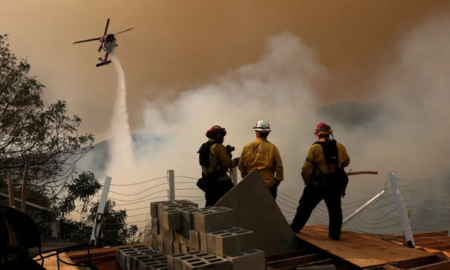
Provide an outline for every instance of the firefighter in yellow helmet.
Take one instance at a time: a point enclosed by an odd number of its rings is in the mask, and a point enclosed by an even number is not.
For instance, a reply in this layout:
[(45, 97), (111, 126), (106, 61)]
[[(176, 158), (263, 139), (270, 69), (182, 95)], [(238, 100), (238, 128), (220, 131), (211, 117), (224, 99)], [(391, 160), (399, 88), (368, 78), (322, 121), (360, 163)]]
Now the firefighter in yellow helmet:
[(350, 159), (345, 147), (334, 139), (330, 140), (330, 135), (332, 136), (333, 131), (330, 126), (324, 123), (320, 123), (316, 128), (314, 133), (317, 137), (317, 141), (308, 149), (307, 156), (302, 168), (302, 177), (306, 186), (300, 199), (296, 214), (290, 226), (295, 233), (299, 232), (307, 222), (314, 208), (324, 199), (329, 213), (329, 237), (335, 240), (340, 240), (342, 221), (341, 197), (345, 196), (345, 190), (348, 182), (348, 178), (344, 168), (350, 164)]
[(255, 130), (256, 140), (246, 145), (245, 146), (242, 151), (238, 167), (241, 173), (242, 179), (250, 172), (255, 169), (258, 169), (265, 183), (272, 195), (274, 199), (276, 199), (278, 186), (284, 178), (282, 160), (278, 148), (272, 143), (267, 140), (267, 138), (271, 130), (269, 123), (263, 120), (259, 120), (253, 128)]

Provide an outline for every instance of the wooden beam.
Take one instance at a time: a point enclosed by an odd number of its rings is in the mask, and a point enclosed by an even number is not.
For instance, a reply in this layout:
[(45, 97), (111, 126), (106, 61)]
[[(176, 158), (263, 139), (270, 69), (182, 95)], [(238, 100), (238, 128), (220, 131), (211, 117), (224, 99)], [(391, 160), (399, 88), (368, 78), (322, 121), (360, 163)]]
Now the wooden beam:
[(432, 264), (420, 266), (421, 267), (412, 268), (409, 270), (446, 270), (450, 269), (450, 261), (442, 261), (444, 262), (440, 262)]
[(436, 236), (448, 236), (448, 231), (446, 230), (442, 230), (438, 231), (430, 232), (418, 233), (414, 234), (414, 237), (423, 236), (429, 236), (427, 237)]
[(434, 249), (434, 250), (438, 250), (443, 251), (441, 250), (446, 250), (450, 249), (450, 243), (447, 242), (442, 245), (425, 246), (425, 248)]
[[(91, 257), (91, 262), (94, 263), (98, 263), (110, 260), (115, 260), (116, 258), (116, 254), (114, 253), (110, 254), (109, 254), (101, 256)], [(83, 258), (76, 260), (72, 260), (74, 261), (78, 264), (84, 264), (89, 262), (89, 258)]]
[(407, 260), (408, 261), (403, 261), (396, 263), (392, 263), (391, 265), (401, 268), (406, 269), (411, 269), (415, 267), (418, 267), (435, 263), (439, 261), (437, 256), (430, 256), (432, 257), (427, 257), (415, 259)]
[(305, 255), (311, 254), (317, 252), (317, 250), (309, 249), (310, 248), (306, 249), (302, 249), (290, 252), (268, 256), (266, 258), (266, 262), (270, 262), (282, 260)]
[(13, 183), (10, 176), (8, 176), (8, 192), (9, 202), (9, 206), (15, 208), (14, 197)]
[(27, 191), (28, 173), (28, 165), (25, 165), (23, 176), (22, 190), (22, 194), (21, 199), (22, 199), (21, 206), (21, 211), (25, 213), (26, 213), (26, 195)]
[[(332, 258), (328, 258), (328, 259), (321, 260), (304, 264), (298, 265), (295, 267), (319, 266), (329, 265), (333, 265), (334, 267), (334, 261), (336, 261)], [(288, 270), (284, 268), (283, 268), (282, 270)], [(291, 269), (293, 270), (297, 269), (295, 268)]]
[(356, 175), (369, 174), (376, 175), (379, 173), (376, 171), (358, 171), (356, 172), (349, 172), (347, 175), (349, 176)]
[(274, 261), (266, 264), (269, 266), (278, 269), (286, 268), (292, 266), (296, 266), (323, 259), (325, 259), (323, 258), (329, 254), (319, 253), (315, 253), (317, 254), (313, 254), (296, 257), (277, 261)]
[[(91, 257), (107, 255), (115, 252), (118, 248), (127, 247), (131, 247), (146, 246), (151, 245), (151, 242), (144, 242), (146, 243), (141, 243), (129, 245), (125, 245), (112, 247), (108, 248), (92, 249), (90, 251)], [(83, 251), (66, 252), (67, 256), (72, 260), (82, 258), (86, 258), (88, 257), (87, 250), (81, 250)]]

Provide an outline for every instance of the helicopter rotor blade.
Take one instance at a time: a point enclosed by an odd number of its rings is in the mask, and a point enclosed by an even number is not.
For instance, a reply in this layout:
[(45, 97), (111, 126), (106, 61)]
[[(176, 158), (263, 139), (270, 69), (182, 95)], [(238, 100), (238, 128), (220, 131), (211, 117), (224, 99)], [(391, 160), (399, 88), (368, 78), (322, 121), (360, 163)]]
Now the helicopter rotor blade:
[(125, 30), (117, 33), (113, 35), (117, 35), (124, 32), (132, 30), (134, 28), (130, 28), (130, 29)]
[(106, 35), (108, 28), (110, 20), (109, 18), (108, 18), (105, 30), (104, 35)]
[(86, 42), (94, 41), (98, 41), (102, 38), (100, 36), (99, 38), (95, 38), (86, 40), (79, 41), (72, 43), (74, 44)]

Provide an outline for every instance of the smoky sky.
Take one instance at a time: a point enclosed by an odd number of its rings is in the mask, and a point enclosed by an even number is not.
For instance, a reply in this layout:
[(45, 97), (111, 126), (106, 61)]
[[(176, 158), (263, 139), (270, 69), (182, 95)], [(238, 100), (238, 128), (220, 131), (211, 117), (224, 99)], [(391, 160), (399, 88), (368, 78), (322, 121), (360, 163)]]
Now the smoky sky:
[(257, 61), (270, 37), (286, 31), (299, 36), (307, 45), (317, 51), (319, 60), (327, 68), (327, 74), (314, 89), (318, 97), (316, 106), (343, 101), (371, 101), (377, 88), (372, 87), (372, 80), (382, 67), (390, 65), (397, 57), (395, 47), (400, 37), (422, 21), (437, 14), (449, 11), (448, 1), (438, 0), (359, 1), (355, 0), (331, 1), (252, 1), (248, 0), (230, 1), (208, 1), (204, 0), (180, 1), (18, 1), (0, 0), (0, 32), (10, 34), (11, 49), (20, 57), (27, 57), (32, 67), (32, 74), (37, 76), (46, 87), (46, 97), (49, 101), (60, 99), (68, 101), (70, 113), (79, 115), (83, 119), (82, 132), (93, 132), (99, 140), (106, 138), (115, 100), (116, 76), (113, 66), (96, 68), (98, 42), (71, 45), (74, 41), (99, 37), (103, 34), (107, 18), (111, 19), (109, 32), (115, 33), (134, 26), (132, 31), (117, 36), (119, 46), (116, 51), (127, 77), (127, 100), (131, 129), (135, 131), (142, 122), (144, 103), (155, 99), (171, 90), (175, 98), (184, 91), (207, 83), (230, 70)]

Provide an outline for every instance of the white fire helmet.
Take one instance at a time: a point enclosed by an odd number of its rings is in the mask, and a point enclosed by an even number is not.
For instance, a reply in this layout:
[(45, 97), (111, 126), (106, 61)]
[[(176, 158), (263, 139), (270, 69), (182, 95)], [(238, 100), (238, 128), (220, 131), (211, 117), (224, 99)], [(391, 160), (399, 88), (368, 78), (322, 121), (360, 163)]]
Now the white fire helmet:
[(259, 120), (253, 128), (256, 131), (266, 133), (271, 132), (270, 124), (267, 122), (263, 120)]

